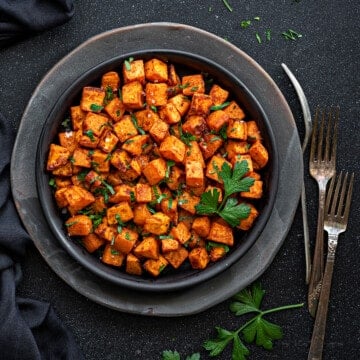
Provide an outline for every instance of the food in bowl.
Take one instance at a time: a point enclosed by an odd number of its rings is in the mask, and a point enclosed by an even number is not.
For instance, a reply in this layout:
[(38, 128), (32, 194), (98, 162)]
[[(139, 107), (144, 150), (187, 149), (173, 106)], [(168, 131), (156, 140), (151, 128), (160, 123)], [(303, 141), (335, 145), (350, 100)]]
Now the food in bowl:
[(250, 231), (259, 214), (257, 203), (263, 196), (262, 174), (270, 157), (255, 119), (250, 119), (229, 90), (210, 79), (205, 73), (198, 72), (179, 76), (175, 65), (158, 58), (143, 59), (139, 57), (125, 59), (119, 71), (109, 71), (103, 74), (97, 86), (84, 86), (79, 104), (73, 104), (57, 135), (57, 139), (50, 144), (46, 167), (51, 174), (50, 184), (54, 187), (54, 197), (65, 218), (65, 227), (69, 236), (81, 242), (88, 252), (96, 254), (102, 262), (132, 275), (149, 274), (156, 278), (168, 267), (178, 269), (187, 261), (193, 269), (204, 270), (210, 263), (221, 260), (237, 242), (234, 232)]

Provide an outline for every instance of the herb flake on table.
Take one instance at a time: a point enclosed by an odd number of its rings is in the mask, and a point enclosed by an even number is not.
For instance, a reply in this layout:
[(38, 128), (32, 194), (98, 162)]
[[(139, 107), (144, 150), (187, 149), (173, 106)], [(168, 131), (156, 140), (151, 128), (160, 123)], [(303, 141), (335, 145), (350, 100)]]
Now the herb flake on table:
[(233, 10), (231, 6), (227, 0), (222, 0), (224, 5), (225, 5), (225, 6), (231, 13)]
[(297, 40), (297, 39), (302, 37), (302, 34), (299, 33), (293, 30), (290, 29), (282, 33), (282, 36), (287, 40)]

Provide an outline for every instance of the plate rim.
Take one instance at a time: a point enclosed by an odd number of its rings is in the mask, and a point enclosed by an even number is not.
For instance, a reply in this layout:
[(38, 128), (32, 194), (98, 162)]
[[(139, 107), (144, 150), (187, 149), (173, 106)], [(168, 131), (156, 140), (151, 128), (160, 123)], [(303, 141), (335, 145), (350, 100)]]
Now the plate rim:
[[(76, 291), (94, 301), (110, 308), (131, 313), (160, 316), (179, 316), (197, 313), (215, 305), (228, 298), (246, 286), (260, 276), (271, 263), (283, 242), (290, 228), (300, 196), (302, 181), (296, 177), (292, 183), (292, 205), (285, 216), (276, 208), (261, 236), (264, 236), (268, 227), (275, 222), (280, 226), (281, 238), (275, 241), (273, 249), (265, 256), (263, 248), (254, 245), (245, 256), (249, 256), (249, 252), (255, 252), (255, 259), (261, 260), (262, 264), (256, 267), (256, 273), (251, 277), (247, 276), (242, 279), (237, 279), (237, 272), (242, 259), (217, 277), (209, 280), (205, 283), (193, 288), (183, 290), (181, 294), (176, 293), (164, 294), (144, 293), (123, 288), (117, 290), (112, 298), (108, 298), (109, 293), (108, 284), (95, 281), (100, 279), (91, 275), (74, 261), (67, 253), (62, 254), (60, 249), (56, 250), (57, 255), (47, 254), (45, 248), (49, 243), (39, 241), (34, 219), (29, 219), (29, 211), (38, 201), (29, 190), (36, 185), (27, 183), (27, 188), (23, 189), (20, 180), (23, 167), (18, 165), (20, 159), (21, 139), (26, 131), (37, 102), (44, 101), (44, 91), (51, 81), (55, 81), (58, 71), (70, 66), (78, 57), (92, 49), (98, 53), (100, 49), (110, 50), (111, 40), (121, 42), (126, 35), (130, 38), (142, 32), (145, 37), (148, 30), (157, 31), (159, 35), (166, 36), (172, 31), (172, 35), (179, 38), (184, 35), (191, 36), (202, 42), (213, 41), (215, 45), (226, 51), (239, 60), (244, 60), (254, 70), (261, 74), (263, 82), (274, 91), (273, 96), (281, 102), (280, 110), (287, 121), (286, 126), (290, 136), (289, 143), (292, 147), (292, 152), (287, 148), (287, 154), (282, 154), (288, 159), (295, 157), (298, 161), (298, 169), (302, 174), (302, 156), (299, 138), (291, 111), (284, 97), (271, 77), (249, 56), (238, 48), (215, 35), (204, 30), (187, 25), (161, 22), (133, 25), (107, 31), (90, 38), (73, 50), (50, 69), (36, 88), (24, 112), (15, 142), (11, 162), (11, 182), (14, 200), (19, 214), (35, 245), (44, 259), (56, 274)], [(222, 284), (224, 276), (231, 278), (231, 289)], [(61, 256), (66, 266), (59, 266), (56, 256)], [(202, 299), (194, 306), (194, 295)], [(79, 287), (79, 281), (84, 279), (88, 281)], [(288, 163), (286, 169), (279, 170), (290, 172)], [(58, 79), (62, 86), (64, 81)], [(208, 296), (210, 291), (213, 296)]]

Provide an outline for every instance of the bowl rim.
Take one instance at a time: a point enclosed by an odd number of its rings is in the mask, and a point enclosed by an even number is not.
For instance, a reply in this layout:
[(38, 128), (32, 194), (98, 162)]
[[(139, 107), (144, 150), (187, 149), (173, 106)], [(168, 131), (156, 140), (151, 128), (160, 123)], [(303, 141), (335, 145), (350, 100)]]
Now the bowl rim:
[[(223, 66), (203, 56), (188, 51), (169, 49), (157, 48), (128, 52), (112, 57), (100, 63), (78, 76), (71, 86), (65, 89), (54, 104), (43, 125), (36, 151), (36, 185), (42, 210), (46, 220), (52, 232), (65, 250), (78, 262), (87, 269), (98, 276), (115, 284), (136, 290), (153, 292), (174, 291), (191, 287), (210, 279), (227, 269), (237, 261), (251, 248), (266, 225), (274, 205), (278, 188), (279, 167), (278, 162), (278, 154), (274, 136), (269, 120), (261, 105), (245, 84)], [(43, 148), (48, 128), (52, 126), (51, 121), (59, 110), (59, 104), (66, 102), (69, 97), (74, 97), (83, 87), (97, 79), (108, 69), (119, 67), (122, 61), (131, 57), (145, 57), (161, 56), (165, 57), (172, 56), (184, 57), (194, 59), (220, 71), (240, 85), (241, 93), (251, 102), (256, 105), (256, 110), (261, 113), (264, 124), (271, 147), (271, 154), (272, 170), (270, 176), (272, 190), (268, 192), (266, 204), (261, 211), (260, 215), (245, 242), (222, 260), (203, 270), (198, 271), (194, 270), (189, 274), (174, 282), (166, 282), (166, 278), (146, 279), (127, 274), (102, 263), (92, 255), (69, 238), (60, 224), (56, 222), (52, 216), (55, 202), (52, 197), (52, 205), (47, 201), (49, 192), (51, 192), (44, 169), (45, 153)], [(94, 258), (95, 264), (86, 260)], [(65, 108), (61, 111), (65, 114)]]

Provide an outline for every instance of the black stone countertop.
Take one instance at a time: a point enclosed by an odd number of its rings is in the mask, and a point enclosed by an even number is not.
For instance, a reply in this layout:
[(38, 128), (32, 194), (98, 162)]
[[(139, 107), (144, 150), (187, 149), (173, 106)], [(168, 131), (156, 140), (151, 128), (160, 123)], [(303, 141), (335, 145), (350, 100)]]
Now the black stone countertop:
[[(329, 0), (320, 1), (290, 0), (260, 2), (254, 0), (239, 2), (228, 0), (234, 11), (229, 11), (221, 0), (168, 2), (151, 0), (145, 2), (95, 1), (75, 1), (75, 15), (67, 24), (20, 42), (0, 51), (1, 87), (0, 95), (1, 111), (17, 128), (26, 105), (39, 81), (62, 57), (93, 35), (119, 27), (140, 23), (165, 21), (188, 24), (206, 30), (226, 39), (247, 53), (265, 69), (283, 92), (293, 112), (302, 140), (304, 132), (301, 110), (294, 90), (280, 65), (284, 61), (302, 84), (313, 114), (317, 105), (340, 105), (340, 117), (337, 165), (338, 170), (354, 171), (356, 176), (352, 210), (347, 232), (340, 237), (335, 266), (324, 353), (324, 359), (358, 359), (360, 348), (360, 307), (358, 297), (359, 278), (358, 261), (360, 256), (358, 179), (360, 158), (359, 139), (360, 92), (359, 69), (359, 22), (360, 8), (356, 1), (345, 0), (341, 1)], [(160, 359), (163, 349), (177, 350), (184, 357), (198, 351), (205, 360), (208, 356), (202, 345), (205, 340), (215, 337), (215, 325), (234, 330), (243, 322), (229, 311), (230, 299), (199, 314), (184, 317), (168, 318), (148, 317), (117, 312), (94, 303), (72, 289), (49, 268), (36, 249), (32, 246), (23, 265), (23, 279), (18, 288), (18, 295), (50, 302), (64, 323), (70, 328), (87, 359)], [(304, 279), (304, 258), (301, 211), (299, 206), (292, 227), (283, 245), (271, 265), (259, 279), (266, 293), (263, 304), (265, 308), (293, 303), (306, 302), (307, 290)], [(284, 339), (275, 342), (274, 349), (270, 352), (250, 344), (250, 359), (302, 359), (307, 357), (313, 324), (313, 320), (305, 308), (273, 315), (270, 319), (283, 327)], [(305, 158), (305, 182), (307, 191), (310, 233), (312, 244), (315, 236), (317, 207), (317, 185), (308, 172), (308, 151)], [(295, 41), (285, 40), (280, 33), (292, 29), (303, 35)], [(252, 19), (252, 25), (246, 29), (241, 28), (240, 21)], [(266, 29), (271, 29), (271, 41), (264, 40)], [(230, 352), (226, 350), (221, 358), (230, 359)], [(262, 37), (261, 45), (256, 38), (256, 31)]]

